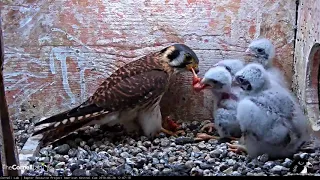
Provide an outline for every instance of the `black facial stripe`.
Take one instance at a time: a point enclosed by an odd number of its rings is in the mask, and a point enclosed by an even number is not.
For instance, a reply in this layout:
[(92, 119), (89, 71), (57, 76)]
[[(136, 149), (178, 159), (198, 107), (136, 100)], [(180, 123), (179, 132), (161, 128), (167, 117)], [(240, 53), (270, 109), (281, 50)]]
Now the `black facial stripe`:
[(167, 47), (163, 49), (160, 51), (161, 54), (166, 52), (169, 47)]
[(178, 50), (173, 50), (175, 51), (171, 52), (172, 53), (167, 56), (170, 61), (174, 60), (175, 59), (180, 55), (180, 51)]

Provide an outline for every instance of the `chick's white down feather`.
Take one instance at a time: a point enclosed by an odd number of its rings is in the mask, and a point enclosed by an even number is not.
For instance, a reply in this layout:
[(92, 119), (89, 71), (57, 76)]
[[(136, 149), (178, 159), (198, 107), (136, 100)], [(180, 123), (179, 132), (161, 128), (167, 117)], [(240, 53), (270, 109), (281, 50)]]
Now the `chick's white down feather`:
[(249, 45), (247, 51), (248, 52), (250, 52), (251, 56), (253, 56), (252, 62), (261, 64), (266, 70), (269, 75), (270, 79), (274, 79), (273, 83), (276, 83), (284, 87), (288, 87), (288, 83), (287, 83), (283, 72), (273, 65), (274, 61), (275, 53), (275, 47), (272, 42), (268, 39), (264, 38), (260, 38), (260, 39), (253, 40)]
[[(221, 138), (230, 137), (240, 137), (241, 133), (239, 124), (236, 119), (237, 100), (229, 98), (227, 99), (222, 99), (223, 93), (233, 94), (235, 97), (239, 98), (240, 92), (242, 91), (240, 87), (233, 87), (232, 84), (233, 75), (242, 68), (244, 67), (244, 62), (240, 60), (236, 59), (227, 59), (218, 62), (215, 66), (207, 71), (204, 76), (204, 82), (211, 86), (212, 91), (214, 95), (214, 105), (213, 114), (215, 127), (218, 133)], [(211, 84), (216, 81), (218, 83)]]
[[(275, 84), (261, 64), (251, 63), (244, 67), (243, 69), (236, 73), (235, 78), (238, 82), (245, 90), (247, 96), (240, 100), (237, 109), (237, 119), (244, 137), (244, 143), (250, 157), (255, 157), (264, 154), (268, 154), (270, 158), (281, 158), (288, 157), (296, 153), (299, 147), (310, 138), (308, 124), (307, 120), (295, 98), (287, 89)], [(251, 87), (252, 88), (248, 88), (248, 81)], [(242, 82), (238, 81), (241, 76)], [(246, 86), (241, 85), (246, 84)]]

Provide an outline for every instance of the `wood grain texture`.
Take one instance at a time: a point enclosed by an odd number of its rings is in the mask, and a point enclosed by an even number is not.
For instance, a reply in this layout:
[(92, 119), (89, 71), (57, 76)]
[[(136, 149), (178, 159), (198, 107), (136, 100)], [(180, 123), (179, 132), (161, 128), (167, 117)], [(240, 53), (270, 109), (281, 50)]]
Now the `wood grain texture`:
[[(184, 43), (194, 49), (200, 60), (200, 77), (212, 65), (221, 59), (242, 57), (244, 50), (251, 40), (257, 37), (268, 37), (277, 45), (277, 65), (285, 71), (287, 77), (291, 82), (292, 70), (295, 15), (295, 2), (278, 0), (221, 0), (217, 1), (207, 0), (167, 0), (163, 1), (157, 0), (101, 0), (93, 2), (86, 0), (61, 0), (57, 1), (49, 0), (5, 0), (1, 3), (5, 44), (5, 84), (11, 117), (15, 119), (26, 119), (47, 116), (66, 110), (83, 102), (94, 92), (101, 82), (120, 66), (152, 51), (158, 50), (173, 43)], [(175, 119), (192, 120), (200, 120), (211, 119), (212, 113), (212, 101), (210, 92), (195, 94), (191, 88), (191, 73), (186, 73), (177, 77), (177, 81), (171, 85), (169, 92), (165, 95), (161, 103), (163, 115), (172, 115)]]
[[(2, 29), (0, 29), (0, 123), (1, 121), (0, 129), (1, 127), (0, 134), (0, 149), (1, 147), (0, 159), (1, 167), (0, 165), (1, 176), (19, 176), (19, 170), (15, 169), (10, 169), (6, 167), (10, 166), (19, 166), (19, 163), (17, 150), (15, 145), (15, 141), (14, 134), (12, 126), (12, 122), (9, 117), (9, 113), (5, 94), (4, 80), (3, 75), (4, 53), (4, 46)], [(0, 28), (2, 24), (2, 21), (0, 18)]]

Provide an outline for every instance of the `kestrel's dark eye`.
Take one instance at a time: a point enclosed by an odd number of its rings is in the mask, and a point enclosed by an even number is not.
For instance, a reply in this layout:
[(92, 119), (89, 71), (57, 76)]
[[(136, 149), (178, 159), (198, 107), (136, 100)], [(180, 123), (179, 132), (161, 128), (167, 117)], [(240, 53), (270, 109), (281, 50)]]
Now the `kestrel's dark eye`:
[(185, 61), (191, 63), (192, 62), (192, 58), (190, 54), (186, 54), (185, 57)]
[(263, 49), (259, 48), (256, 50), (260, 53), (264, 51)]

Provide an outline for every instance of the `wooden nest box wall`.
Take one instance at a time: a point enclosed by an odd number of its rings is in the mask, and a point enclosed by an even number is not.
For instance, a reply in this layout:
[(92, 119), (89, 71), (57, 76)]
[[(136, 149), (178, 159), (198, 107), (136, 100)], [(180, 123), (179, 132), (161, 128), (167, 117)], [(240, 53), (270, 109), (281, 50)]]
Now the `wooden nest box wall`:
[[(218, 2), (210, 1), (149, 1), (143, 0), (122, 2), (114, 1), (100, 1), (92, 4), (87, 1), (74, 1), (63, 0), (59, 1), (26, 1), (22, 3), (14, 1), (3, 1), (2, 12), (5, 47), (5, 60), (4, 73), (7, 97), (11, 119), (34, 121), (79, 105), (94, 93), (99, 84), (117, 68), (131, 61), (152, 51), (158, 50), (173, 43), (184, 43), (192, 48), (200, 59), (200, 76), (214, 64), (222, 59), (231, 58), (242, 58), (246, 48), (253, 39), (261, 37), (269, 38), (277, 46), (276, 65), (284, 71), (287, 78), (291, 84), (293, 70), (294, 29), (296, 21), (295, 15), (296, 5), (295, 1), (274, 1), (264, 0), (257, 2), (230, 0)], [(163, 98), (161, 105), (163, 116), (171, 115), (175, 120), (198, 121), (212, 119), (212, 109), (211, 92), (194, 93), (191, 88), (191, 73), (184, 73), (177, 78)]]
[(318, 17), (320, 14), (320, 1), (317, 0), (312, 2), (304, 3), (304, 1), (300, 1), (298, 8), (297, 30), (296, 37), (295, 52), (294, 65), (293, 88), (301, 103), (305, 108), (314, 132), (320, 137), (319, 104), (320, 91), (319, 84), (320, 73), (319, 69), (320, 61), (320, 20), (313, 17)]

